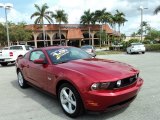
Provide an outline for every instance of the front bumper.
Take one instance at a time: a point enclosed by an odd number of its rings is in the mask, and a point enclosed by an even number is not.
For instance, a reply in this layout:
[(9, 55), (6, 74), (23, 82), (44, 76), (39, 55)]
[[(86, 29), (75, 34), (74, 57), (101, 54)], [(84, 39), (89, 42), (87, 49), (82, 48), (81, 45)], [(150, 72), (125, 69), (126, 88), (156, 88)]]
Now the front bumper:
[(95, 91), (91, 91), (87, 92), (84, 96), (84, 105), (87, 110), (96, 111), (106, 111), (108, 109), (112, 109), (112, 108), (116, 109), (116, 107), (119, 108), (127, 105), (134, 100), (134, 99), (137, 95), (143, 83), (143, 81), (140, 77), (135, 83), (127, 87), (118, 89), (116, 90), (111, 90)]

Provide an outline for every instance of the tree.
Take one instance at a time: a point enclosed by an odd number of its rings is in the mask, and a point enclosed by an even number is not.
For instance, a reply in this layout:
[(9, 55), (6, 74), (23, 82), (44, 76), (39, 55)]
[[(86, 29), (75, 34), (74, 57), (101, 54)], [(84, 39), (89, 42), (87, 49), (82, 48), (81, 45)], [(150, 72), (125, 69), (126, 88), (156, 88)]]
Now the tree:
[(158, 14), (160, 11), (160, 5), (154, 10), (154, 14)]
[[(112, 22), (113, 24), (113, 18), (112, 20), (113, 17), (111, 13), (106, 11), (106, 13), (105, 11), (103, 15), (102, 16), (102, 23), (108, 24), (107, 23), (110, 25), (111, 25), (112, 28), (113, 26)], [(108, 45), (110, 45), (110, 42), (108, 38), (106, 37), (108, 37), (106, 32), (105, 34), (105, 38), (101, 37), (103, 38), (102, 41), (104, 44), (103, 39), (106, 40), (106, 44), (108, 40)], [(103, 33), (102, 36), (104, 36), (103, 34), (105, 33)]]
[(130, 36), (135, 38), (137, 34), (138, 33), (134, 32), (131, 34), (132, 35)]
[(122, 12), (118, 12), (120, 11), (116, 10), (116, 14), (114, 15), (115, 19), (114, 18), (116, 24), (117, 22), (118, 25), (118, 29), (120, 33), (120, 28), (123, 23), (124, 26), (124, 24), (127, 20), (125, 18), (125, 14)]
[[(8, 22), (10, 39), (11, 42), (24, 41), (30, 40), (32, 36), (32, 32), (31, 31), (26, 29), (25, 26), (26, 28), (26, 23), (24, 22), (20, 22), (17, 24), (16, 24), (12, 22)], [(7, 44), (6, 37), (6, 33), (5, 35), (6, 31), (5, 26), (6, 25), (0, 24), (0, 43), (5, 46), (6, 42)]]
[(101, 10), (96, 10), (94, 14), (95, 14), (94, 17), (97, 23), (98, 21), (99, 25), (101, 23), (103, 23), (104, 16), (106, 12), (106, 9), (104, 8)]
[(158, 31), (155, 29), (151, 29), (147, 34), (145, 38), (147, 40), (151, 40), (152, 41), (156, 40), (160, 40), (160, 31)]
[(102, 22), (106, 24), (109, 23), (107, 24), (111, 24), (113, 20), (112, 18), (112, 14), (109, 12), (104, 12), (104, 14), (102, 16)]
[(81, 16), (80, 21), (80, 23), (86, 25), (94, 24), (95, 22), (94, 17), (94, 13), (89, 11), (91, 10), (90, 9), (86, 11), (83, 12), (85, 13)]
[(121, 34), (121, 38), (122, 40), (126, 39), (126, 35), (125, 34)]
[(139, 35), (143, 34), (142, 33), (142, 32), (146, 34), (147, 34), (151, 29), (150, 25), (145, 21), (142, 22), (142, 28), (144, 29), (139, 29), (136, 34)]
[(35, 12), (31, 15), (31, 20), (33, 17), (37, 17), (36, 18), (34, 22), (35, 24), (39, 24), (42, 25), (43, 29), (43, 36), (44, 42), (44, 46), (46, 46), (45, 37), (44, 22), (44, 18), (46, 20), (51, 24), (53, 21), (51, 17), (50, 18), (50, 14), (54, 13), (51, 11), (47, 11), (48, 7), (49, 8), (46, 3), (41, 6), (41, 7), (36, 4), (34, 5), (37, 11)]
[(143, 31), (146, 35), (147, 33), (147, 31), (148, 33), (151, 29), (150, 25), (145, 21), (142, 22)]
[(31, 39), (32, 37), (32, 32), (29, 30), (28, 30), (25, 28), (26, 24), (25, 22), (19, 22), (18, 24), (11, 27), (11, 32), (10, 32), (12, 40), (13, 41), (27, 41)]
[[(86, 11), (85, 10), (83, 15), (82, 15), (80, 19), (80, 23), (86, 25), (95, 24), (94, 13), (89, 11), (91, 10), (90, 9)], [(89, 33), (88, 31), (89, 35), (89, 38), (90, 39), (90, 27), (88, 29)], [(94, 46), (93, 40), (92, 42), (92, 46)], [(90, 43), (90, 41), (91, 40), (89, 40), (89, 45)]]
[(0, 23), (0, 43), (4, 45), (4, 43), (8, 42), (6, 40), (6, 30), (4, 25)]
[(101, 33), (102, 30), (103, 32), (102, 28), (102, 26), (100, 24), (103, 24), (104, 14), (106, 13), (106, 9), (104, 8), (101, 10), (96, 10), (95, 13), (94, 18), (96, 21), (97, 22), (98, 22), (100, 26), (100, 32), (99, 31), (100, 35), (100, 49), (101, 47), (101, 41), (102, 43), (101, 36), (102, 31)]
[(56, 11), (55, 15), (53, 12), (52, 17), (55, 18), (56, 22), (59, 23), (59, 34), (60, 40), (60, 44), (62, 44), (61, 37), (61, 31), (60, 27), (62, 22), (67, 23), (68, 23), (68, 16), (65, 12), (64, 10), (56, 10)]

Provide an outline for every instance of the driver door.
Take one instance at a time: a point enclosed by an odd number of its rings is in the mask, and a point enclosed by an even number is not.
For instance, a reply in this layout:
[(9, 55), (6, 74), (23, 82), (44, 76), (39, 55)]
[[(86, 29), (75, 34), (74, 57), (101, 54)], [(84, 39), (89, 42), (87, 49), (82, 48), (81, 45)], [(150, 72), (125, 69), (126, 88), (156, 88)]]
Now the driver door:
[(41, 88), (45, 89), (47, 84), (46, 82), (47, 74), (47, 66), (43, 64), (36, 64), (35, 65), (34, 60), (39, 59), (45, 59), (45, 55), (41, 50), (37, 50), (32, 52), (31, 52), (28, 65), (27, 68), (28, 68), (27, 73), (28, 71), (28, 76), (30, 80), (30, 82), (40, 88)]

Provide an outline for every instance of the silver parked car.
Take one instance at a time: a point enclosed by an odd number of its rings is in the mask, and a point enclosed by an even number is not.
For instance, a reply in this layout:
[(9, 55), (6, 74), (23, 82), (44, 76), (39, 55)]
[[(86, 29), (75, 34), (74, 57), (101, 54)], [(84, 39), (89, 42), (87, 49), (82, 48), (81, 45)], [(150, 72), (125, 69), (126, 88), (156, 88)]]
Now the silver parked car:
[(146, 49), (145, 50), (145, 46), (141, 43), (130, 43), (132, 44), (128, 47), (127, 48), (127, 53), (131, 54), (134, 53), (140, 53), (144, 54)]
[(80, 48), (82, 49), (94, 57), (96, 56), (96, 52), (94, 47), (90, 45), (85, 45)]

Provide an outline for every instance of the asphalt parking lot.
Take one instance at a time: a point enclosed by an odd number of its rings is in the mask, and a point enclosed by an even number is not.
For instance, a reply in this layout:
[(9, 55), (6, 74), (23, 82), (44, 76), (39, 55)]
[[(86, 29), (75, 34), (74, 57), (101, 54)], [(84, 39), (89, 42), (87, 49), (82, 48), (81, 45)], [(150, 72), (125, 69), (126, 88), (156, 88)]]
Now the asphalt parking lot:
[[(139, 94), (133, 103), (129, 107), (119, 110), (106, 113), (88, 113), (84, 115), (77, 118), (79, 120), (160, 120), (160, 53), (148, 53), (144, 54), (135, 54), (131, 55), (123, 54), (112, 55), (98, 56), (96, 57), (116, 60), (127, 63), (137, 68), (141, 71), (140, 75), (144, 80), (144, 84)], [(47, 95), (36, 89), (31, 87), (27, 89), (22, 89), (18, 86), (17, 82), (17, 78), (14, 65), (10, 65), (6, 67), (0, 67), (0, 120), (56, 120), (62, 120), (66, 119), (69, 120), (70, 118), (65, 115), (61, 109), (56, 98)]]

